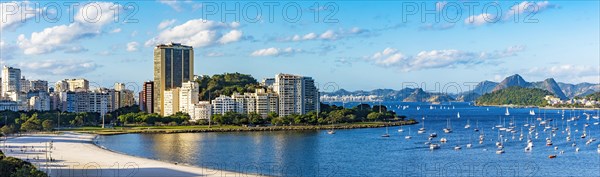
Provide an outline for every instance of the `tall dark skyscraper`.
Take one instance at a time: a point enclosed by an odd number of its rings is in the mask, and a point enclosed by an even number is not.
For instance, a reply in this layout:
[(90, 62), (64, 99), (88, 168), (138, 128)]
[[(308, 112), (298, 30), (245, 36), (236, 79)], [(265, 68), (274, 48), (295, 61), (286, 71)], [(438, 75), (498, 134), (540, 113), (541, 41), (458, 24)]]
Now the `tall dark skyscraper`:
[(192, 80), (194, 72), (193, 67), (194, 60), (193, 53), (193, 47), (182, 45), (178, 43), (170, 43), (168, 44), (163, 44), (157, 45), (154, 49), (154, 82), (153, 95), (154, 113), (158, 113), (164, 116), (164, 96), (163, 98), (164, 91), (172, 88), (181, 87), (183, 82)]

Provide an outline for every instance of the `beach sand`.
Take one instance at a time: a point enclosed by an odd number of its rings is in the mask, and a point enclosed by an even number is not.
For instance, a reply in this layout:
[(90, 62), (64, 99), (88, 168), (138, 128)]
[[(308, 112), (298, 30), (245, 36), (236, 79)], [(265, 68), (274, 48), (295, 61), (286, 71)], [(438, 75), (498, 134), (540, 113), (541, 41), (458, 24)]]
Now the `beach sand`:
[[(77, 177), (84, 176), (91, 177), (100, 176), (113, 177), (128, 176), (151, 177), (178, 177), (201, 176), (256, 176), (251, 174), (247, 174), (218, 170), (165, 162), (126, 155), (114, 152), (98, 147), (92, 143), (95, 135), (71, 133), (64, 133), (59, 135), (49, 134), (41, 134), (10, 138), (5, 142), (0, 142), (1, 148), (6, 155), (26, 160), (34, 164), (41, 170), (46, 172), (53, 177), (63, 176), (68, 177)], [(53, 162), (46, 163), (47, 156), (51, 156)], [(50, 141), (53, 141), (51, 151), (46, 151), (50, 146)]]

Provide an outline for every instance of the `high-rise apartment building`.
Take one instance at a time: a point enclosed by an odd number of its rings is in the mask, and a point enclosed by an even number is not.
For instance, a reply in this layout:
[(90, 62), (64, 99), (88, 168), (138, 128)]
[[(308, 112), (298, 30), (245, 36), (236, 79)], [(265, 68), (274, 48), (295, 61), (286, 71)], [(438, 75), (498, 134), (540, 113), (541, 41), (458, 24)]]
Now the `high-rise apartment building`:
[(170, 43), (168, 44), (163, 44), (157, 45), (154, 49), (154, 88), (153, 95), (154, 112), (162, 115), (166, 115), (163, 107), (165, 104), (165, 100), (162, 93), (169, 89), (181, 87), (184, 82), (193, 80), (194, 76), (194, 71), (193, 67), (194, 63), (194, 55), (193, 48), (190, 46), (182, 45), (178, 43)]
[(144, 111), (148, 113), (154, 113), (154, 103), (153, 105), (154, 97), (153, 93), (154, 89), (154, 82), (150, 81), (146, 81), (148, 82), (144, 82), (143, 86), (142, 91), (139, 98), (140, 102), (140, 109), (141, 107), (143, 112)]
[(316, 87), (313, 79), (309, 77), (287, 74), (276, 74), (275, 81), (272, 86), (274, 92), (278, 94), (279, 100), (278, 113), (280, 116), (284, 116), (294, 114), (305, 114), (312, 111), (319, 111), (319, 105), (320, 107), (318, 90)]
[[(10, 97), (14, 98), (18, 97), (18, 95), (20, 91), (19, 89), (21, 88), (20, 83), (21, 75), (21, 71), (20, 69), (6, 66), (4, 66), (2, 72), (2, 89), (1, 96), (7, 98), (5, 97)], [(18, 101), (16, 100), (11, 100), (14, 101)]]

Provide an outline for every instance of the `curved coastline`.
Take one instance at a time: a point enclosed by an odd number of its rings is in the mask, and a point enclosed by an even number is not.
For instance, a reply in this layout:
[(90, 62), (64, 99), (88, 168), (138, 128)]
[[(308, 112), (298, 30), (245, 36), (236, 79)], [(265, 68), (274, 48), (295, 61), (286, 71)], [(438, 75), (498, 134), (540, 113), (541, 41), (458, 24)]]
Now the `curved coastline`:
[[(91, 174), (102, 176), (116, 174), (127, 174), (135, 176), (261, 176), (263, 175), (250, 174), (200, 167), (189, 164), (170, 163), (162, 160), (152, 159), (130, 155), (119, 152), (97, 145), (94, 141), (99, 135), (83, 134), (66, 132), (58, 135), (54, 134), (37, 134), (11, 138), (6, 143), (7, 146), (2, 145), (2, 148), (7, 148), (6, 155), (29, 161), (45, 172), (52, 176), (85, 176)], [(49, 147), (47, 142), (52, 142), (53, 145), (51, 150), (54, 161), (47, 164), (45, 159), (46, 153), (45, 149)], [(25, 149), (24, 153), (19, 150)]]

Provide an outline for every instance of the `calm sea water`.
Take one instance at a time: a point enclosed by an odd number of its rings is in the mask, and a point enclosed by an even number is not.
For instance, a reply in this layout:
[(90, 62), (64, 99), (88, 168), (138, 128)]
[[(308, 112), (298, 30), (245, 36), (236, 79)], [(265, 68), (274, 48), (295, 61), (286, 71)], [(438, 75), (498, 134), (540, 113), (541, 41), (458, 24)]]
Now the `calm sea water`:
[[(600, 140), (585, 146), (586, 141), (591, 137), (600, 138), (600, 126), (594, 125), (595, 119), (586, 120), (584, 113), (598, 115), (594, 110), (564, 110), (564, 120), (562, 110), (549, 110), (529, 108), (509, 108), (510, 116), (505, 116), (506, 107), (477, 107), (464, 103), (433, 105), (436, 109), (430, 109), (430, 105), (425, 103), (384, 102), (399, 114), (418, 119), (420, 124), (403, 127), (404, 132), (398, 132), (399, 127), (389, 127), (391, 137), (385, 138), (380, 136), (386, 132), (386, 128), (339, 130), (332, 136), (323, 131), (296, 131), (162, 134), (131, 134), (99, 137), (98, 141), (99, 145), (127, 154), (166, 161), (240, 172), (278, 176), (600, 176), (600, 153), (597, 152)], [(548, 131), (543, 131), (543, 126), (537, 126), (538, 139), (533, 138), (534, 145), (533, 152), (524, 152), (527, 136), (527, 129), (522, 125), (535, 118), (554, 119), (551, 124), (560, 129), (554, 136)], [(496, 154), (495, 142), (499, 139), (498, 130), (492, 127), (503, 122), (507, 126), (512, 120), (519, 131), (515, 134), (503, 132), (505, 154)], [(425, 143), (429, 142), (428, 135), (435, 132), (439, 137), (431, 141), (437, 143), (443, 137), (449, 140), (440, 149), (431, 151)], [(568, 118), (579, 115), (579, 120), (569, 122), (572, 132), (572, 141), (567, 142), (565, 129)], [(442, 129), (447, 126), (448, 119), (454, 131), (446, 135)], [(585, 139), (580, 138), (585, 123), (590, 124), (586, 129), (589, 136)], [(424, 125), (427, 130), (426, 134), (417, 134), (417, 130)], [(478, 137), (482, 132), (485, 136), (484, 144), (479, 144)], [(554, 146), (545, 146), (546, 139), (552, 137)], [(526, 138), (522, 141), (518, 141), (522, 126)], [(344, 103), (346, 107), (354, 106), (359, 103)], [(462, 150), (453, 150), (456, 145), (462, 146)], [(536, 116), (528, 115), (531, 110), (535, 110)], [(471, 129), (465, 129), (468, 120), (471, 125)], [(473, 148), (466, 148), (467, 143), (473, 143)], [(550, 154), (556, 154), (558, 158), (550, 159)], [(406, 140), (405, 135), (411, 135), (412, 139)], [(477, 126), (480, 132), (473, 131)], [(580, 148), (579, 152), (574, 151), (576, 147)], [(572, 148), (574, 141), (577, 146)], [(339, 105), (343, 103), (332, 103)]]

